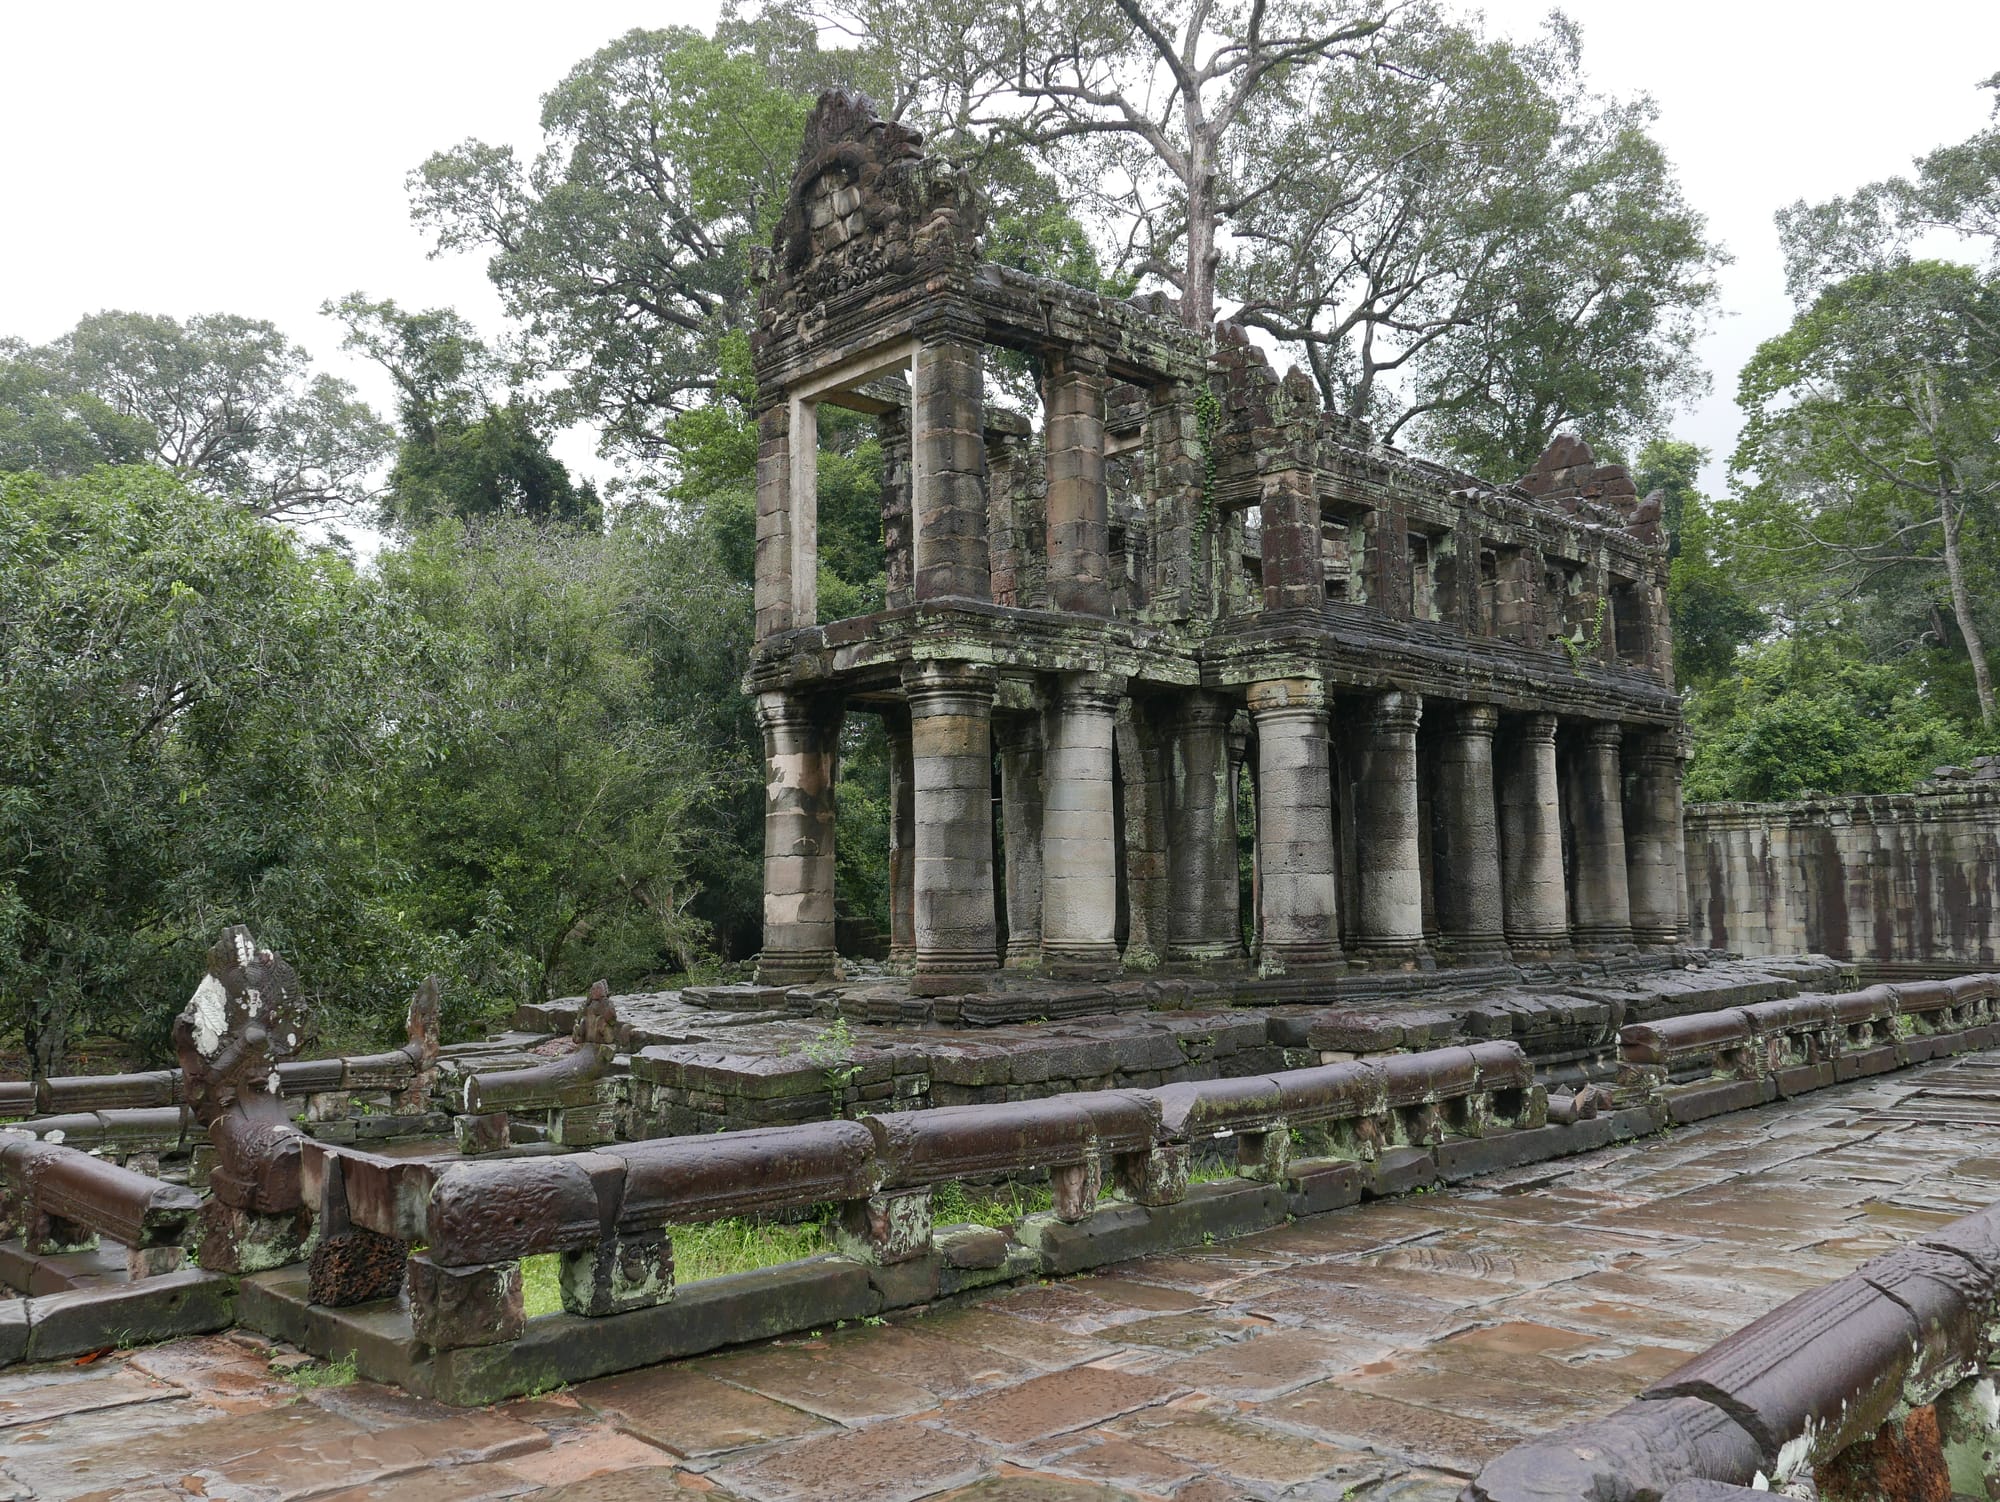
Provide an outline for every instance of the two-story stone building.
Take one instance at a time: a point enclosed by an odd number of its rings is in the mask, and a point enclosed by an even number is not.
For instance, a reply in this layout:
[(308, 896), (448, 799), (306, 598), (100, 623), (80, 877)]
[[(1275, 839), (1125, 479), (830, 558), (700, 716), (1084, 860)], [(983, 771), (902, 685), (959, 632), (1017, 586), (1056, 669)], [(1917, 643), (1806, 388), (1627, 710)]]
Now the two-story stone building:
[[(1680, 717), (1673, 686), (1658, 508), (1575, 439), (1561, 439), (1521, 483), (1497, 486), (1399, 452), (1320, 404), (1300, 373), (1280, 379), (1241, 331), (1224, 324), (1209, 350), (1158, 301), (1119, 302), (985, 261), (977, 188), (860, 100), (831, 94), (817, 108), (768, 264), (754, 342), (759, 426), (755, 694), (767, 758), (764, 979), (808, 981), (835, 973), (834, 788), (842, 716), (881, 715), (893, 745), (892, 958), (909, 962), (919, 993), (972, 990), (1001, 966), (1038, 966), (1049, 976), (1111, 973), (1122, 963), (1246, 967), (1286, 973), (1318, 967), (1425, 968), (1676, 944), (1687, 928), (1680, 826)], [(883, 446), (887, 608), (862, 618), (821, 621), (815, 591), (817, 411), (825, 403), (873, 415)], [(1254, 788), (1253, 913), (1243, 913), (1238, 804)], [(1024, 414), (996, 398), (999, 364), (1032, 374), (1041, 410)]]

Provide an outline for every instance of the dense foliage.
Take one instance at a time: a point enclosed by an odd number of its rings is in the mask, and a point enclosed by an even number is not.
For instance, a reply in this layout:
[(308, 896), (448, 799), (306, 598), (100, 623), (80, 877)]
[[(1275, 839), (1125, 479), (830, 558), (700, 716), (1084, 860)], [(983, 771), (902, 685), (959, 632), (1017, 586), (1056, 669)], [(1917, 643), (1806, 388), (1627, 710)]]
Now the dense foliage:
[(20, 474), (0, 491), (0, 590), (13, 606), (0, 621), (0, 994), (31, 1051), (48, 1064), (83, 1030), (111, 1027), (156, 1051), (187, 987), (188, 962), (226, 921), (246, 921), (297, 963), (324, 1027), (377, 1028), (428, 970), (443, 971), (456, 1021), (524, 999), (572, 991), (607, 972), (629, 981), (701, 964), (717, 928), (700, 909), (704, 893), (745, 886), (736, 796), (756, 779), (734, 683), (748, 643), (748, 595), (704, 541), (641, 513), (604, 532), (506, 521), (438, 522), (362, 571), (154, 468), (128, 466), (66, 480)]

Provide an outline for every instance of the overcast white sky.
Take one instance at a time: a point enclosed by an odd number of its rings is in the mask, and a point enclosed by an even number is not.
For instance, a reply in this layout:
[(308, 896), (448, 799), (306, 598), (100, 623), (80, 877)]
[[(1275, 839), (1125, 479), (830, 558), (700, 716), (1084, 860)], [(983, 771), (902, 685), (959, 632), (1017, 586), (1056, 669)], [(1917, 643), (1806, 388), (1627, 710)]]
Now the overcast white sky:
[[(416, 307), (454, 304), (490, 331), (498, 328), (498, 305), (475, 260), (430, 261), (407, 215), (403, 176), (429, 153), (471, 135), (532, 150), (539, 96), (576, 61), (631, 26), (711, 25), (716, 7), (704, 1), (559, 0), (555, 3), (349, 0), (333, 4), (0, 0), (0, 332), (45, 341), (99, 308), (171, 313), (227, 311), (271, 319), (386, 408), (385, 382), (343, 356), (320, 302), (357, 289)], [(1990, 98), (1975, 83), (2000, 69), (2000, 5), (1991, 0), (1911, 0), (1887, 9), (1835, 0), (1686, 0), (1671, 6), (1616, 0), (1572, 0), (1563, 8), (1582, 24), (1591, 82), (1619, 93), (1650, 92), (1662, 107), (1658, 131), (1693, 200), (1737, 259), (1723, 276), (1723, 317), (1703, 348), (1716, 388), (1675, 430), (1713, 450), (1712, 487), (1735, 437), (1734, 377), (1750, 351), (1789, 320), (1770, 215), (1792, 199), (1825, 197), (1906, 167), (1912, 156), (1980, 128)], [(1485, 8), (1495, 30), (1527, 32), (1549, 8), (1539, 0), (1494, 0)], [(588, 452), (572, 440), (558, 450), (574, 462)]]

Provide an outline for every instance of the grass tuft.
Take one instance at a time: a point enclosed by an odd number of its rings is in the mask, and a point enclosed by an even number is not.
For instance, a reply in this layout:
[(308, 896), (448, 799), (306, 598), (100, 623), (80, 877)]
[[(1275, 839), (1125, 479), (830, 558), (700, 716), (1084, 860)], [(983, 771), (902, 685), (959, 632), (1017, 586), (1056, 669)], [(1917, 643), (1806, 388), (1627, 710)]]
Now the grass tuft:
[(353, 1384), (358, 1377), (354, 1354), (350, 1354), (338, 1361), (329, 1363), (317, 1362), (302, 1366), (286, 1374), (292, 1386), (301, 1389), (313, 1389), (342, 1387)]

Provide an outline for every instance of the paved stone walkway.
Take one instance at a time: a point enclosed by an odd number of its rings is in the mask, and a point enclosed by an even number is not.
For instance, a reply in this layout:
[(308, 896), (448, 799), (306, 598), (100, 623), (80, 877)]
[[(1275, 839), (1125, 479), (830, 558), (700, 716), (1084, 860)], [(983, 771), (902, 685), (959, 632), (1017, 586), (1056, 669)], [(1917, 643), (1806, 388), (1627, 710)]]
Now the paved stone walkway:
[(0, 1377), (0, 1497), (134, 1502), (319, 1500), (327, 1502), (603, 1502), (702, 1495), (710, 1502), (857, 1502), (1271, 1498), (1443, 1502), (1485, 1458), (1529, 1435), (1614, 1409), (1649, 1381), (1776, 1304), (1908, 1238), (2000, 1198), (2000, 1054), (1837, 1089), (1581, 1159), (1518, 1171), (1450, 1191), (1361, 1206), (1243, 1239), (1125, 1264), (1102, 1275), (1011, 1290), (877, 1326), (835, 1330), (590, 1383), (550, 1397), (462, 1413), (367, 1384), (302, 1391), (267, 1370), (268, 1353), (242, 1335), (183, 1341), (91, 1365), (46, 1367)]

